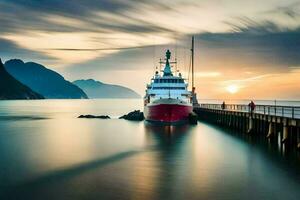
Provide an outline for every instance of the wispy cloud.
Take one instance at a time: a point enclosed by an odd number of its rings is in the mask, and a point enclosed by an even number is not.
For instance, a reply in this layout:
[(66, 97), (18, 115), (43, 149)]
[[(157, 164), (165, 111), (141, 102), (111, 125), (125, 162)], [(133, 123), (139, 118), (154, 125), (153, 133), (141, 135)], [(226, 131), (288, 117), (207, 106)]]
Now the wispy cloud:
[(195, 73), (195, 77), (198, 78), (207, 78), (218, 77), (222, 75), (221, 72), (216, 72), (212, 71), (212, 72), (207, 71), (205, 72), (199, 72)]
[(55, 58), (48, 55), (42, 53), (38, 51), (28, 50), (30, 49), (25, 49), (21, 47), (12, 41), (1, 38), (0, 39), (0, 57), (6, 60), (7, 59), (16, 58), (20, 58), (26, 60), (27, 60), (29, 54), (31, 58), (36, 60), (39, 61), (53, 61), (57, 60)]
[(295, 1), (297, 2), (294, 2), (284, 6), (276, 6), (278, 7), (262, 12), (265, 14), (282, 14), (287, 16), (293, 19), (297, 19), (300, 15), (300, 1)]
[[(144, 82), (151, 76), (157, 59), (163, 56), (163, 51), (167, 48), (177, 51), (174, 46), (185, 50), (178, 53), (178, 60), (188, 60), (186, 54), (189, 54), (190, 42), (186, 39), (195, 33), (196, 37), (196, 75), (204, 91), (209, 86), (216, 87), (231, 81), (246, 84), (253, 84), (262, 80), (274, 78), (271, 74), (282, 74), (297, 70), (294, 66), (300, 66), (300, 1), (264, 0), (242, 1), (230, 0), (226, 1), (212, 0), (152, 0), (75, 0), (71, 1), (55, 0), (1, 0), (0, 5), (0, 56), (5, 58), (14, 57), (25, 58), (53, 66), (64, 72), (71, 79), (81, 76), (85, 78), (104, 78), (118, 81), (122, 79), (115, 76), (124, 73), (125, 84), (131, 84), (127, 77), (131, 75), (131, 71), (136, 71), (138, 77), (145, 77)], [(183, 61), (179, 66), (183, 71), (187, 72), (188, 62)], [(143, 91), (144, 87), (133, 83), (133, 87), (139, 87), (138, 91)]]
[(294, 29), (290, 29), (287, 27), (282, 27), (273, 22), (269, 21), (260, 22), (260, 23), (254, 21), (247, 18), (242, 18), (239, 24), (231, 24), (232, 28), (232, 32), (216, 33), (202, 33), (197, 36), (197, 38), (203, 41), (203, 45), (207, 46), (207, 48), (212, 48), (216, 50), (216, 54), (221, 51), (229, 56), (233, 56), (237, 58), (243, 58), (245, 62), (250, 62), (257, 63), (257, 61), (264, 63), (266, 67), (272, 67), (275, 69), (287, 69), (289, 66), (300, 65), (300, 28)]
[[(74, 57), (70, 56), (68, 52), (51, 52), (50, 49), (62, 51), (67, 51), (79, 49), (107, 49), (112, 48), (117, 51), (110, 51), (115, 53), (120, 50), (137, 46), (142, 47), (154, 44), (153, 36), (160, 38), (155, 40), (158, 45), (170, 43), (176, 37), (181, 37), (187, 34), (205, 31), (216, 32), (224, 32), (231, 29), (237, 32), (243, 32), (243, 33), (268, 31), (281, 32), (283, 28), (274, 22), (268, 21), (261, 24), (255, 21), (241, 16), (246, 15), (253, 15), (258, 8), (251, 3), (241, 3), (234, 1), (227, 1), (226, 4), (218, 1), (172, 0), (161, 1), (155, 0), (151, 1), (141, 0), (76, 0), (70, 1), (54, 0), (50, 1), (42, 0), (38, 1), (34, 0), (4, 0), (0, 2), (0, 23), (1, 27), (0, 32), (2, 37), (15, 43), (24, 48), (57, 57), (61, 65), (69, 65), (79, 58), (77, 55)], [(285, 7), (290, 9), (294, 8), (298, 4), (278, 3), (279, 2), (260, 3), (261, 10), (282, 9)], [(81, 62), (97, 58), (102, 54), (102, 57), (109, 54), (99, 52), (90, 56), (88, 55), (82, 56), (83, 60)], [(25, 42), (32, 39), (27, 36), (35, 36), (34, 44), (42, 44), (39, 48), (38, 45), (29, 45)], [(237, 16), (238, 23), (234, 22), (228, 23), (232, 16)], [(75, 37), (80, 38), (71, 42), (65, 42)], [(128, 37), (128, 41), (123, 39)], [(55, 36), (56, 40), (51, 39)], [(47, 43), (44, 41), (52, 41)]]
[(224, 81), (224, 83), (228, 83), (241, 82), (252, 82), (263, 78), (273, 76), (277, 74), (263, 74), (265, 75), (260, 75), (247, 78), (243, 79), (239, 79), (229, 80)]

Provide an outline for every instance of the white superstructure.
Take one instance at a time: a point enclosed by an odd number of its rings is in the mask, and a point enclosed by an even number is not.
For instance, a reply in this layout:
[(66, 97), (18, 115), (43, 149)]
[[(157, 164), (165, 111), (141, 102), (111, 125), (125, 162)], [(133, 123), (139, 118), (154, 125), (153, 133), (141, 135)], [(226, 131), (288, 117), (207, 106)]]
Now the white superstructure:
[(159, 102), (163, 99), (170, 99), (179, 100), (180, 103), (188, 104), (192, 104), (192, 94), (188, 89), (188, 83), (185, 82), (185, 80), (179, 72), (178, 76), (177, 76), (172, 73), (171, 66), (169, 60), (171, 56), (171, 52), (167, 49), (166, 56), (166, 60), (164, 69), (161, 74), (157, 71), (152, 79), (150, 84), (147, 84), (145, 99), (145, 106), (146, 104)]

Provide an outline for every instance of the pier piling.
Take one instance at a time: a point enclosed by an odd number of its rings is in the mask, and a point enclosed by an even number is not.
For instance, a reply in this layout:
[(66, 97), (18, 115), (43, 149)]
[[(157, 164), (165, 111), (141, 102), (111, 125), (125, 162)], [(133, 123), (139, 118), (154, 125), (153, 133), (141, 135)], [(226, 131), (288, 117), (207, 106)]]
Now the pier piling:
[(250, 133), (253, 131), (253, 121), (252, 117), (249, 117), (249, 126), (247, 127), (249, 127), (247, 132)]
[(264, 137), (272, 141), (281, 143), (287, 146), (287, 145), (294, 148), (300, 149), (300, 107), (278, 106), (277, 107), (266, 105), (258, 105), (254, 112), (249, 112), (248, 105), (227, 105), (226, 109), (222, 109), (220, 105), (216, 104), (201, 104), (194, 107), (194, 111), (198, 116), (200, 120), (206, 121), (225, 127), (235, 130), (241, 133), (246, 133), (251, 135), (259, 137)]
[(283, 126), (283, 134), (282, 143), (285, 143), (288, 139), (288, 135), (289, 131), (288, 133), (288, 127), (286, 123), (284, 123)]
[(272, 122), (269, 122), (269, 126), (268, 131), (267, 138), (270, 138), (274, 133), (274, 126)]

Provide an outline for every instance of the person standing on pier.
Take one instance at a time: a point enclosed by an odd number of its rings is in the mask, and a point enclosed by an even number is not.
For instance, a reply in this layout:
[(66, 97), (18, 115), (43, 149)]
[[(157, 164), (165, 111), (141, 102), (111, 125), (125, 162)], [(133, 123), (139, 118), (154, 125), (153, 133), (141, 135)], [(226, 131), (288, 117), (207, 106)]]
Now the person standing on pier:
[(256, 106), (254, 102), (252, 100), (248, 105), (249, 107), (249, 111), (250, 109), (251, 115), (254, 111)]
[(225, 102), (224, 100), (221, 106), (222, 110), (225, 110), (226, 106)]

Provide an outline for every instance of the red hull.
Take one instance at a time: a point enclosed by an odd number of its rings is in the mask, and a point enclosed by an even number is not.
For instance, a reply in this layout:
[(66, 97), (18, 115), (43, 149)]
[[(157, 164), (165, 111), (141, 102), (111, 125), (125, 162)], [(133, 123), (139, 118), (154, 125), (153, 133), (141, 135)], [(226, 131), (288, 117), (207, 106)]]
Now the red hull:
[(171, 123), (175, 123), (185, 121), (187, 121), (189, 115), (192, 111), (192, 106), (190, 105), (170, 104), (160, 104), (156, 105), (152, 105), (146, 106), (144, 112), (146, 120), (156, 122)]

